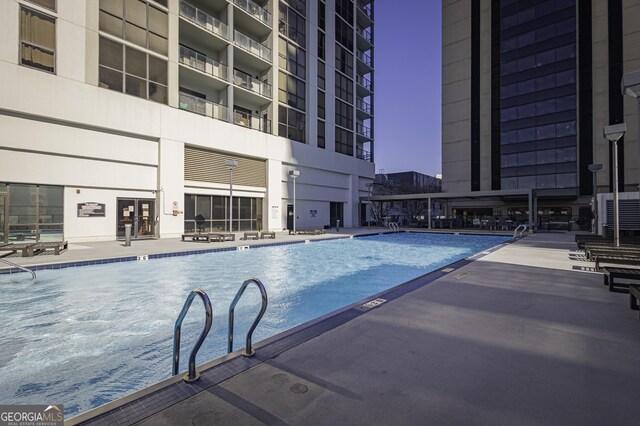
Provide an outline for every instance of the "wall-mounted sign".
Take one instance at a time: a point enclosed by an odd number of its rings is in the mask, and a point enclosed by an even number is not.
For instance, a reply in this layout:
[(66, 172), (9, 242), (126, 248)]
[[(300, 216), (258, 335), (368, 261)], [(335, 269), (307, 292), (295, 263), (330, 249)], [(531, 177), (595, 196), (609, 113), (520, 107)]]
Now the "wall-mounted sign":
[(317, 217), (317, 210), (313, 209), (315, 210), (310, 210), (310, 216), (313, 217)]
[(92, 202), (88, 202), (84, 203), (77, 203), (77, 217), (105, 217), (106, 211), (105, 204)]

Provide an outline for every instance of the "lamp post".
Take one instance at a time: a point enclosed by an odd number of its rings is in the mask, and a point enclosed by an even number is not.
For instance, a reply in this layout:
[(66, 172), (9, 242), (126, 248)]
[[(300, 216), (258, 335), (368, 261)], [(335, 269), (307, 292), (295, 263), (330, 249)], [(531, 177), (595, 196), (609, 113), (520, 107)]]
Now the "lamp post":
[(597, 175), (598, 171), (602, 169), (604, 165), (597, 163), (588, 165), (589, 170), (593, 173), (593, 195), (592, 208), (593, 216), (592, 231), (594, 235), (598, 233), (598, 219), (597, 196)]
[(230, 193), (229, 216), (229, 233), (233, 232), (232, 223), (233, 225), (233, 172), (235, 168), (239, 165), (237, 160), (225, 160), (225, 166), (229, 169), (230, 173)]
[(366, 185), (368, 189), (368, 205), (369, 213), (370, 214), (366, 215), (367, 221), (367, 226), (370, 230), (370, 218), (372, 206), (371, 204), (371, 200), (372, 192), (374, 184), (375, 183), (371, 182), (366, 184)]
[[(638, 147), (638, 151), (640, 155), (640, 70), (636, 70), (638, 71), (631, 72), (624, 75), (621, 82), (621, 87), (623, 95), (627, 95), (636, 98), (637, 106), (637, 114), (638, 126), (636, 130), (636, 143)], [(639, 197), (640, 195), (640, 170), (638, 175)]]
[(293, 233), (295, 236), (296, 232), (296, 214), (297, 216), (296, 207), (296, 179), (300, 174), (301, 173), (297, 170), (290, 170), (288, 175), (292, 178), (293, 182)]
[(613, 166), (614, 184), (613, 188), (614, 200), (613, 199), (614, 207), (614, 246), (619, 248), (619, 215), (618, 192), (618, 156), (617, 143), (626, 131), (626, 124), (624, 123), (613, 125), (605, 126), (603, 130), (604, 137), (613, 143)]

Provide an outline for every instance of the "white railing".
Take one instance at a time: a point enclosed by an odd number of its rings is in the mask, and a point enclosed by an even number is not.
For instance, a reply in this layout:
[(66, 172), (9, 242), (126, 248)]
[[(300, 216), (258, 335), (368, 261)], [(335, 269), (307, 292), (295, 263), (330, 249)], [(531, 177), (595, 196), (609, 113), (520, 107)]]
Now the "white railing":
[(234, 72), (233, 81), (236, 86), (241, 87), (266, 97), (271, 98), (272, 92), (271, 85), (265, 82), (259, 80), (255, 78), (248, 74), (236, 69)]
[(264, 45), (243, 34), (236, 30), (234, 33), (234, 43), (241, 48), (253, 54), (258, 56), (266, 61), (270, 63), (272, 62), (271, 55), (271, 49)]
[(194, 113), (224, 121), (228, 121), (228, 107), (208, 101), (186, 93), (180, 92), (179, 97), (179, 108)]
[(265, 24), (270, 27), (272, 26), (271, 21), (271, 14), (267, 10), (250, 0), (234, 0), (233, 2), (234, 4)]
[(247, 113), (242, 111), (234, 110), (234, 124), (252, 129), (261, 131), (265, 133), (271, 133), (271, 120), (258, 117)]
[(181, 63), (195, 69), (214, 76), (227, 81), (227, 66), (219, 62), (209, 58), (191, 49), (184, 46), (180, 46), (180, 55), (179, 59)]
[(180, 16), (208, 31), (221, 37), (229, 41), (229, 30), (227, 25), (217, 19), (202, 11), (196, 7), (184, 1), (180, 1)]

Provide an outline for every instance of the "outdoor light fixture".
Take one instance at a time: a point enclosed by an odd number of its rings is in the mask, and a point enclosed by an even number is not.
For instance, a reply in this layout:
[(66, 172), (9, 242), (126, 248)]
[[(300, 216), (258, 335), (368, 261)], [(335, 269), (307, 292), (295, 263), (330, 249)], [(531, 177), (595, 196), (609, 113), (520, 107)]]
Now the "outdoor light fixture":
[(614, 246), (619, 248), (619, 216), (618, 193), (618, 156), (617, 143), (626, 132), (626, 124), (624, 123), (613, 125), (605, 126), (603, 130), (604, 137), (613, 143), (613, 169), (614, 183), (613, 187), (614, 199), (613, 201), (614, 205)]
[(296, 178), (300, 175), (300, 171), (296, 170), (291, 170), (289, 171), (289, 175), (293, 180), (293, 233), (295, 236), (296, 232), (296, 182)]
[(233, 232), (232, 226), (233, 222), (233, 173), (234, 169), (238, 166), (238, 160), (233, 160), (227, 159), (229, 160), (225, 160), (225, 166), (229, 169), (230, 173), (230, 192), (229, 215), (229, 232)]
[(592, 231), (594, 235), (598, 233), (598, 219), (597, 196), (597, 174), (603, 167), (603, 165), (598, 163), (596, 164), (589, 164), (588, 169), (593, 173), (593, 191), (592, 214), (593, 216)]

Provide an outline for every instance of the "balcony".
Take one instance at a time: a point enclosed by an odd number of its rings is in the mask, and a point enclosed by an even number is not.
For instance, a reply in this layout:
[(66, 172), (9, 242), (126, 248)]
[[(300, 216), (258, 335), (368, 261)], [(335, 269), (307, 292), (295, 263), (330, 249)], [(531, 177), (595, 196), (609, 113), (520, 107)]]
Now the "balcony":
[(366, 28), (360, 25), (357, 25), (357, 33), (366, 41), (370, 44), (373, 45), (373, 34), (372, 27), (368, 27)]
[(243, 34), (238, 31), (234, 31), (234, 44), (245, 51), (250, 53), (271, 64), (272, 62), (271, 56), (272, 56), (271, 49), (267, 47), (247, 36)]
[(363, 100), (357, 97), (356, 102), (356, 106), (359, 110), (364, 112), (369, 115), (372, 115), (372, 107), (370, 104)]
[(369, 92), (373, 92), (373, 85), (371, 81), (368, 78), (358, 74), (356, 76), (356, 81), (358, 86), (364, 88), (365, 90)]
[(245, 89), (265, 97), (271, 98), (272, 92), (271, 85), (265, 82), (259, 80), (255, 78), (248, 74), (236, 69), (233, 73), (233, 83), (237, 86)]
[(180, 51), (179, 62), (191, 68), (226, 81), (227, 79), (227, 66), (217, 61), (211, 59), (191, 49), (184, 46), (180, 46)]
[(356, 134), (363, 137), (368, 139), (372, 139), (372, 133), (370, 128), (365, 126), (364, 125), (360, 123), (356, 123)]
[(265, 9), (254, 2), (250, 0), (233, 0), (234, 5), (243, 10), (248, 14), (254, 17), (264, 24), (271, 28), (272, 26), (271, 19), (272, 21), (272, 15)]
[(357, 4), (358, 8), (358, 10), (372, 22), (373, 22), (374, 18), (374, 13), (373, 2), (366, 2), (362, 0), (358, 0)]
[(356, 158), (367, 161), (371, 161), (371, 156), (370, 152), (358, 147), (356, 147)]
[(180, 1), (180, 17), (181, 17), (210, 33), (218, 36), (226, 40), (229, 40), (229, 30), (227, 25), (215, 18), (188, 3), (184, 1)]
[(181, 92), (179, 94), (179, 108), (190, 112), (224, 121), (228, 121), (228, 107), (218, 104)]
[(356, 55), (359, 60), (370, 68), (373, 68), (373, 60), (370, 54), (358, 49), (356, 52)]
[(258, 117), (252, 115), (242, 111), (234, 110), (234, 118), (233, 122), (237, 125), (255, 130), (261, 131), (265, 133), (271, 134), (271, 120)]

